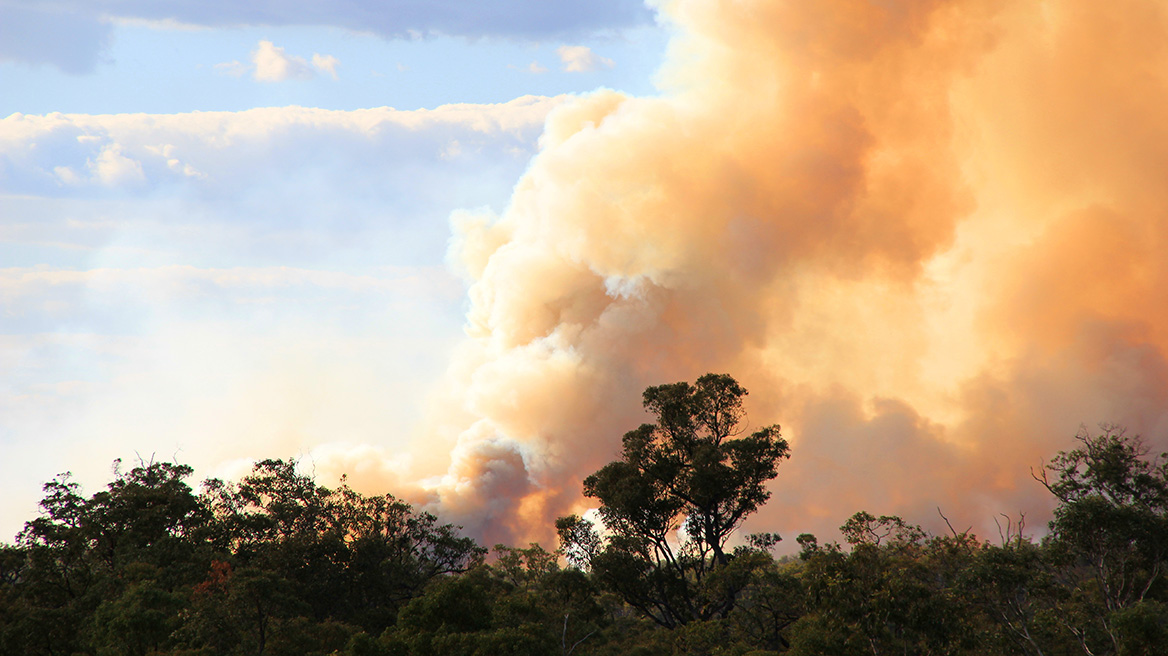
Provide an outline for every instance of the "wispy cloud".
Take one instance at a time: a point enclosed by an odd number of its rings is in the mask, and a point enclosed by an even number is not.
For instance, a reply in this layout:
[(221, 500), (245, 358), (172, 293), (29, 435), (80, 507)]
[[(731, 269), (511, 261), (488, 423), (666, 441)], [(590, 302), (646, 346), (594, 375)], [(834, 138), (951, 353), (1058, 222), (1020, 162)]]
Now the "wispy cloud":
[(602, 69), (611, 69), (615, 65), (613, 60), (598, 55), (586, 46), (571, 46), (565, 45), (560, 47), (556, 51), (562, 62), (562, 70), (566, 72), (590, 72)]
[(311, 61), (314, 68), (321, 72), (329, 74), (335, 80), (339, 79), (336, 70), (339, 64), (339, 59), (331, 55), (322, 55), (316, 52), (312, 57)]
[(214, 65), (214, 69), (221, 74), (233, 77), (241, 77), (247, 74), (249, 67), (237, 60), (227, 62), (222, 62)]

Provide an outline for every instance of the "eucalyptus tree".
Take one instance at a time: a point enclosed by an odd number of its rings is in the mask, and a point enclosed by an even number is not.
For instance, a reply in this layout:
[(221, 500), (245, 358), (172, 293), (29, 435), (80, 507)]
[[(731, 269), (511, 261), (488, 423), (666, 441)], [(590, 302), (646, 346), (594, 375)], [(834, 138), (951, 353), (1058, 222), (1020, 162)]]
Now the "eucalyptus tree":
[[(737, 559), (726, 543), (743, 522), (771, 497), (766, 484), (777, 475), (778, 464), (790, 454), (778, 425), (766, 426), (746, 435), (744, 399), (748, 392), (728, 374), (705, 374), (693, 384), (682, 382), (651, 387), (644, 391), (643, 404), (657, 419), (624, 434), (621, 456), (584, 480), (584, 494), (599, 501), (599, 511), (607, 537), (602, 541), (592, 524), (576, 516), (557, 521), (563, 549), (579, 564), (590, 568), (599, 582), (659, 624), (672, 628), (694, 621), (726, 616), (734, 607), (739, 592), (747, 585), (758, 561), (754, 559)], [(763, 536), (755, 544), (774, 544), (778, 536)], [(740, 547), (739, 555), (753, 547)]]
[(1061, 615), (1066, 628), (1076, 636), (1085, 654), (1145, 653), (1141, 645), (1168, 641), (1168, 530), (1168, 454), (1155, 454), (1141, 438), (1126, 435), (1122, 429), (1104, 425), (1099, 436), (1082, 431), (1077, 435), (1080, 447), (1059, 454), (1035, 477), (1058, 499), (1048, 544), (1074, 592)]

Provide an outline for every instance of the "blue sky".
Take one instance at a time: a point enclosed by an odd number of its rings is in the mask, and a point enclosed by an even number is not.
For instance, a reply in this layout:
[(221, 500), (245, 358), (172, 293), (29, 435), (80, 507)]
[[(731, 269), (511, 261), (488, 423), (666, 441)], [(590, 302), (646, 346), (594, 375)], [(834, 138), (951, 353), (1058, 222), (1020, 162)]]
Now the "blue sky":
[[(431, 108), (448, 103), (501, 103), (526, 94), (547, 95), (587, 91), (602, 85), (640, 95), (654, 92), (652, 78), (668, 36), (653, 23), (584, 36), (568, 41), (494, 37), (434, 36), (414, 38), (390, 38), (325, 26), (166, 27), (138, 22), (125, 22), (112, 25), (108, 47), (102, 50), (91, 72), (69, 73), (50, 63), (7, 61), (0, 65), (0, 83), (6, 91), (0, 99), (0, 114), (22, 113), (170, 113), (196, 111), (238, 111), (255, 107), (297, 105), (346, 110), (385, 106), (401, 109)], [(300, 58), (309, 64), (304, 77), (275, 81), (258, 81), (251, 60), (263, 41), (271, 44), (289, 58)], [(567, 72), (558, 48), (586, 46), (598, 57), (592, 70)], [(336, 58), (335, 75), (311, 66), (313, 55)]]
[(0, 540), (10, 539), (34, 513), (42, 482), (68, 469), (91, 491), (104, 482), (114, 458), (175, 458), (196, 465), (200, 475), (235, 475), (253, 458), (302, 456), (340, 444), (351, 453), (372, 453), (389, 468), (400, 459), (464, 330), (467, 284), (446, 262), (452, 212), (501, 213), (536, 150), (546, 114), (566, 97), (603, 87), (648, 97), (669, 36), (642, 4), (623, 0), (604, 3), (353, 3), (325, 12), (318, 3), (282, 3), (277, 13), (234, 3), (0, 2), (0, 133), (0, 493)]

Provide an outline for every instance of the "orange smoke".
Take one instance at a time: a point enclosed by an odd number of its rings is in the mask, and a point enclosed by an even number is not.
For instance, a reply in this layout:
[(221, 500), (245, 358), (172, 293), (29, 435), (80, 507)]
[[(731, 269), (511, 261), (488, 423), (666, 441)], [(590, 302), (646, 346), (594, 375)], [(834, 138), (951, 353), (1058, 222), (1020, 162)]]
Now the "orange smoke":
[(424, 451), (449, 444), (449, 470), (426, 484), (445, 514), (491, 541), (548, 540), (553, 517), (586, 507), (579, 480), (618, 455), (620, 435), (641, 422), (639, 394), (645, 386), (727, 371), (748, 387), (752, 426), (779, 422), (794, 448), (754, 529), (827, 533), (860, 508), (937, 526), (937, 505), (957, 524), (985, 529), (997, 513), (1029, 512), (1030, 526), (1040, 526), (1049, 503), (1028, 472), (1070, 441), (1080, 423), (1118, 422), (1164, 446), (1168, 437), (1168, 140), (1168, 8), (1157, 0), (1035, 2), (874, 0), (673, 0), (660, 8), (678, 31), (661, 74), (662, 96), (636, 99), (603, 90), (560, 106), (549, 118), (541, 150), (501, 217), (459, 214), (450, 258), (471, 284), (467, 343), (457, 354)]

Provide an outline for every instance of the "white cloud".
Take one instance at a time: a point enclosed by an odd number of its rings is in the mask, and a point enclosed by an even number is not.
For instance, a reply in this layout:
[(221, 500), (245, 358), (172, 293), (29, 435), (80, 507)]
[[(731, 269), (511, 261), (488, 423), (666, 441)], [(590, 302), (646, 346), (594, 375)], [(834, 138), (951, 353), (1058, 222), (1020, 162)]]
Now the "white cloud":
[(286, 54), (285, 49), (274, 45), (271, 41), (262, 40), (257, 44), (257, 49), (252, 52), (251, 59), (254, 66), (253, 76), (255, 80), (267, 82), (278, 82), (290, 79), (311, 79), (315, 73), (304, 58)]
[(248, 72), (249, 67), (236, 60), (232, 60), (234, 61), (218, 63), (214, 65), (214, 69), (219, 73), (233, 77), (241, 77)]
[(545, 67), (540, 65), (538, 61), (532, 61), (529, 66), (527, 70), (531, 73), (536, 74), (540, 74), (545, 73), (549, 70)]
[(115, 186), (138, 183), (145, 181), (145, 175), (140, 162), (124, 155), (121, 148), (118, 144), (109, 144), (103, 148), (95, 160), (90, 160), (89, 167), (96, 181), (107, 186)]
[(82, 182), (81, 176), (78, 175), (71, 167), (65, 166), (57, 166), (52, 169), (62, 183), (68, 185), (76, 185)]
[(335, 80), (339, 79), (336, 70), (339, 63), (339, 59), (331, 55), (322, 55), (318, 53), (314, 53), (311, 61), (314, 68), (322, 72), (327, 73)]
[(588, 46), (571, 46), (565, 45), (558, 48), (557, 52), (563, 65), (562, 70), (566, 72), (589, 72), (601, 69), (610, 69), (614, 67), (613, 60), (597, 55)]
[(250, 72), (255, 81), (268, 82), (280, 82), (290, 80), (310, 80), (319, 72), (329, 75), (334, 80), (338, 79), (337, 69), (341, 61), (333, 55), (314, 53), (310, 61), (300, 56), (290, 54), (282, 47), (277, 46), (271, 41), (261, 40), (251, 54), (249, 66), (236, 60), (215, 64), (214, 69), (221, 74), (236, 77), (242, 77)]

